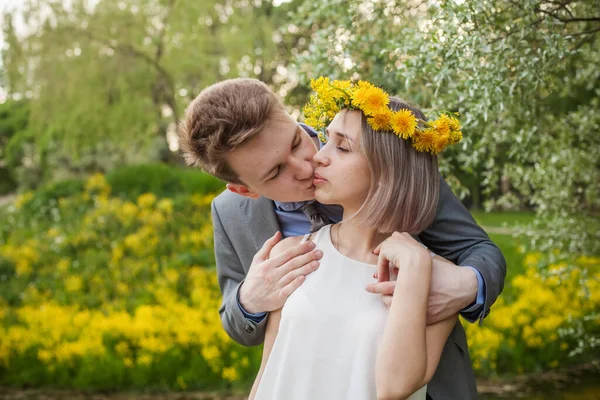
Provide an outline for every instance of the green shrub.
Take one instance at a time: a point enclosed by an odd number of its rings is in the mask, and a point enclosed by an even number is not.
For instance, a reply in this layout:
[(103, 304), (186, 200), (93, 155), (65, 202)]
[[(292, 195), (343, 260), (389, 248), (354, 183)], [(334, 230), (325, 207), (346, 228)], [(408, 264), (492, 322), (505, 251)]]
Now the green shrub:
[(243, 348), (230, 340), (222, 328), (218, 312), (220, 297), (214, 266), (210, 204), (214, 193), (197, 193), (172, 199), (145, 192), (133, 201), (112, 195), (103, 175), (96, 175), (84, 182), (70, 181), (25, 194), (4, 210), (3, 234), (0, 238), (0, 278), (3, 290), (0, 294), (0, 385), (23, 386), (48, 386), (91, 389), (162, 388), (178, 389), (193, 388), (214, 390), (248, 385), (253, 378), (260, 358), (260, 348)]
[(183, 195), (221, 192), (224, 188), (224, 183), (217, 179), (196, 169), (169, 166), (164, 164), (144, 164), (124, 167), (107, 174), (106, 179), (112, 190), (113, 195), (129, 199), (134, 199), (145, 193), (152, 193), (160, 197), (167, 197), (172, 198)]

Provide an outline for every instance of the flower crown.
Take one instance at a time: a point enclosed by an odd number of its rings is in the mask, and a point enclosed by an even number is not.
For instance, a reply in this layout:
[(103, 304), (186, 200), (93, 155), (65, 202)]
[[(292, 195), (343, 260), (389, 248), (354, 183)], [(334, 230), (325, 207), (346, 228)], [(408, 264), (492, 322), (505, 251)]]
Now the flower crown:
[[(416, 117), (410, 110), (404, 109), (396, 111), (389, 108), (389, 95), (379, 88), (366, 81), (360, 81), (353, 83), (348, 80), (337, 80), (331, 81), (326, 76), (316, 79), (312, 79), (310, 85), (315, 92), (303, 109), (305, 117), (305, 123), (321, 131), (334, 117), (341, 109), (360, 110), (367, 118), (368, 124), (376, 131), (391, 131), (399, 137), (412, 140), (412, 145), (416, 150), (421, 152), (426, 151), (434, 155), (444, 150), (447, 145), (459, 142), (462, 138), (461, 126), (458, 119), (443, 113), (436, 119), (432, 121), (423, 121)], [(324, 143), (326, 139), (322, 132), (319, 137)], [(423, 122), (424, 128), (419, 128), (419, 122)]]

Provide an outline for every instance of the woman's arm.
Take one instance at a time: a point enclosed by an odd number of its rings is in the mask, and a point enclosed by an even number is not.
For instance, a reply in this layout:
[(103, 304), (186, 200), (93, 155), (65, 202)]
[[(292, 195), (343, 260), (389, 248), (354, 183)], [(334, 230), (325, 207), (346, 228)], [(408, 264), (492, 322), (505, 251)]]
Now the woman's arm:
[[(278, 332), (281, 316), (281, 309), (279, 309), (269, 313), (265, 333), (265, 338), (261, 363), (257, 376), (251, 390), (249, 397), (250, 400), (254, 399), (264, 371), (266, 366)], [(299, 244), (303, 237), (290, 237), (281, 241), (274, 246), (269, 255), (270, 258), (276, 256), (293, 247)]]
[(281, 317), (281, 309), (269, 313), (267, 322), (263, 352), (261, 363), (258, 373), (251, 390), (249, 400), (253, 400), (255, 397), (265, 368), (267, 363), (277, 335)]
[(380, 249), (380, 267), (378, 273), (385, 280), (389, 261), (399, 268), (396, 288), (378, 353), (376, 371), (376, 384), (379, 399), (405, 399), (430, 381), (437, 367), (445, 343), (456, 322), (458, 316), (454, 315), (433, 325), (426, 326), (427, 304), (431, 275), (432, 260), (428, 252), (409, 235), (396, 233), (383, 243)]

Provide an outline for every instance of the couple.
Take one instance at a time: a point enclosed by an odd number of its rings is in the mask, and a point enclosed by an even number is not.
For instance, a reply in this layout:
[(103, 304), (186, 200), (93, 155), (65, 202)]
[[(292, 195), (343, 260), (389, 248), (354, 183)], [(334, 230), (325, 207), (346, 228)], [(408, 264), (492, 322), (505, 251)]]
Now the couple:
[[(458, 124), (446, 115), (426, 126), (421, 111), (365, 83), (314, 81), (316, 93), (306, 113), (313, 126), (334, 118), (328, 128), (329, 140), (320, 151), (316, 130), (293, 121), (275, 94), (263, 83), (250, 79), (232, 79), (208, 87), (189, 105), (179, 129), (180, 142), (186, 161), (228, 182), (227, 190), (215, 199), (212, 206), (218, 277), (224, 299), (220, 312), (225, 331), (244, 346), (265, 343), (262, 366), (250, 396), (262, 399), (321, 398), (399, 398), (476, 399), (476, 389), (463, 330), (455, 315), (460, 312), (468, 321), (482, 320), (502, 289), (506, 264), (499, 250), (479, 228), (439, 175), (435, 154), (451, 139), (437, 140), (434, 133)], [(443, 133), (456, 135), (457, 125)], [(417, 235), (429, 251), (416, 241), (411, 235)]]

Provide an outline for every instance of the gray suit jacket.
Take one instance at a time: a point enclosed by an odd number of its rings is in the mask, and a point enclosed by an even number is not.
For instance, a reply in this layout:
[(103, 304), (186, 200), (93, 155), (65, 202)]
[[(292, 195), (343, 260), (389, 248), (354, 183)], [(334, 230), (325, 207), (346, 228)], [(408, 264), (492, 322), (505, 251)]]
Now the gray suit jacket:
[[(245, 318), (237, 305), (237, 292), (248, 271), (254, 256), (266, 240), (274, 234), (279, 228), (272, 201), (265, 198), (254, 200), (226, 191), (215, 198), (212, 204), (212, 212), (214, 231), (214, 245), (216, 257), (218, 280), (223, 296), (223, 302), (219, 311), (224, 329), (235, 342), (248, 346), (258, 345), (263, 342), (267, 318), (258, 324)], [(486, 288), (486, 300), (480, 316), (480, 324), (502, 290), (506, 271), (505, 260), (501, 253), (452, 192), (441, 178), (440, 198), (436, 219), (418, 238), (434, 252), (458, 265), (469, 265), (481, 272)], [(477, 397), (474, 377), (468, 352), (465, 334), (461, 324), (457, 322), (444, 348), (440, 363), (433, 378), (428, 387), (428, 394), (434, 399), (473, 399)]]

